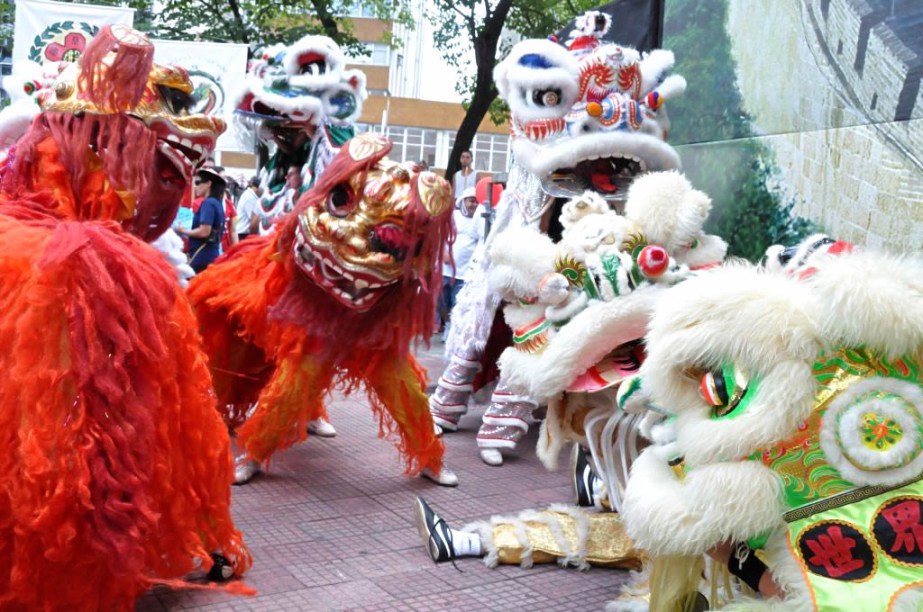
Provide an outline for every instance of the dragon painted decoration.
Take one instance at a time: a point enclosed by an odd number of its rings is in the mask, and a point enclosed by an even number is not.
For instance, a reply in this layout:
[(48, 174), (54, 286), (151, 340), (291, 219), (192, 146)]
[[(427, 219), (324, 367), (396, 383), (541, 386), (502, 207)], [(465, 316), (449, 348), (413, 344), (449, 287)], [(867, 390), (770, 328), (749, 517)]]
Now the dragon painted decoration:
[[(509, 105), (511, 113), (511, 146), (514, 162), (489, 235), (475, 255), (454, 309), (446, 350), (448, 364), (431, 399), (431, 409), (442, 430), (454, 431), (461, 415), (467, 411), (479, 370), (491, 367), (497, 356), (492, 351), (501, 335), (494, 320), (502, 297), (487, 285), (493, 263), (491, 252), (512, 244), (513, 238), (506, 232), (533, 227), (557, 240), (562, 236), (561, 209), (567, 199), (581, 196), (588, 189), (606, 200), (612, 208), (621, 209), (631, 181), (644, 172), (678, 169), (680, 157), (664, 140), (669, 124), (664, 101), (684, 92), (685, 79), (669, 74), (674, 62), (673, 54), (663, 49), (645, 53), (599, 40), (610, 24), (610, 16), (592, 12), (577, 19), (580, 34), (563, 46), (549, 40), (528, 40), (518, 43), (496, 68), (493, 76), (501, 96)], [(500, 377), (478, 438), (483, 460), (495, 466), (503, 461), (496, 447), (513, 448), (527, 428), (537, 399), (516, 392)]]
[[(381, 422), (381, 434), (396, 432), (408, 474), (428, 469), (437, 476), (442, 468), (443, 445), (435, 436), (424, 390), (423, 372), (410, 353), (410, 341), (428, 335), (434, 316), (434, 297), (440, 285), (443, 246), (451, 235), (452, 196), (448, 184), (434, 174), (391, 162), (385, 157), (392, 145), (380, 136), (365, 133), (349, 141), (274, 234), (246, 240), (192, 281), (188, 294), (196, 310), (212, 368), (219, 404), (227, 407), (225, 417), (251, 459), (266, 463), (273, 453), (306, 438), (307, 422), (325, 414), (324, 397), (339, 383), (348, 393), (364, 387)], [(252, 416), (246, 417), (253, 403), (257, 404)]]
[[(193, 169), (211, 149), (225, 125), (220, 120), (187, 113), (191, 84), (183, 69), (153, 64), (153, 46), (138, 32), (119, 26), (104, 27), (77, 64), (63, 66), (50, 88), (39, 91), (40, 113), (6, 158), (0, 171), (0, 316), (0, 365), (7, 376), (0, 388), (0, 598), (2, 609), (131, 609), (139, 595), (158, 583), (173, 584), (199, 566), (223, 574), (225, 560), (238, 576), (250, 566), (250, 557), (230, 516), (231, 466), (227, 431), (215, 409), (210, 380), (192, 312), (167, 263), (144, 241), (155, 238), (172, 220)], [(214, 562), (211, 553), (223, 554), (222, 565)]]
[(308, 35), (288, 46), (278, 44), (263, 50), (250, 64), (244, 88), (238, 95), (233, 119), (244, 134), (250, 134), (269, 148), (272, 155), (261, 172), (262, 186), (267, 193), (267, 208), (277, 204), (273, 198), (283, 189), (286, 169), (294, 165), (302, 168), (304, 190), (309, 188), (332, 159), (339, 147), (355, 133), (352, 125), (358, 118), (367, 95), (365, 74), (358, 70), (345, 69), (345, 57), (337, 44), (327, 37)]
[(655, 311), (647, 339), (648, 357), (641, 370), (642, 390), (653, 404), (676, 414), (655, 428), (659, 442), (645, 451), (635, 463), (626, 492), (623, 516), (632, 541), (656, 558), (699, 555), (724, 542), (746, 543), (759, 552), (785, 599), (750, 602), (750, 609), (917, 609), (923, 598), (923, 449), (923, 321), (920, 317), (923, 261), (856, 249), (832, 241), (826, 252), (801, 259), (795, 264), (761, 269), (739, 263), (690, 280), (670, 290)]

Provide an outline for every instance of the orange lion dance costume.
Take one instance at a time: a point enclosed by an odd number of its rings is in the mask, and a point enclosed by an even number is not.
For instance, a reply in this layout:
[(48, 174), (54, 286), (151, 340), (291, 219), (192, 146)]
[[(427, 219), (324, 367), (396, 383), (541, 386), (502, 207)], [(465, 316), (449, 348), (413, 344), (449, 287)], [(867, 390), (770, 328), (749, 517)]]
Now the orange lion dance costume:
[(107, 27), (89, 44), (79, 64), (66, 64), (51, 87), (38, 95), (42, 111), (0, 166), (0, 347), (0, 367), (6, 376), (0, 388), (0, 609), (132, 610), (137, 597), (156, 583), (186, 585), (178, 579), (197, 568), (213, 568), (212, 552), (219, 552), (239, 576), (250, 566), (250, 557), (229, 514), (232, 463), (226, 429), (217, 414), (195, 319), (171, 269), (157, 251), (145, 243), (169, 226), (192, 172), (225, 127), (220, 120), (188, 113), (192, 85), (183, 69), (153, 64), (153, 46), (141, 34), (121, 26)]
[(308, 421), (327, 415), (323, 399), (338, 384), (348, 393), (364, 387), (380, 423), (380, 436), (396, 433), (407, 473), (452, 474), (441, 466), (445, 447), (436, 436), (424, 389), (424, 372), (409, 351), (412, 339), (428, 335), (433, 325), (435, 295), (440, 287), (443, 246), (453, 233), (451, 222), (452, 198), (448, 184), (431, 172), (419, 172), (384, 158), (393, 146), (386, 138), (364, 133), (345, 144), (314, 186), (270, 235), (246, 240), (191, 281), (188, 293), (199, 320), (220, 406), (226, 407), (225, 417), (246, 452), (238, 458), (237, 482), (245, 482), (273, 453), (305, 439)]

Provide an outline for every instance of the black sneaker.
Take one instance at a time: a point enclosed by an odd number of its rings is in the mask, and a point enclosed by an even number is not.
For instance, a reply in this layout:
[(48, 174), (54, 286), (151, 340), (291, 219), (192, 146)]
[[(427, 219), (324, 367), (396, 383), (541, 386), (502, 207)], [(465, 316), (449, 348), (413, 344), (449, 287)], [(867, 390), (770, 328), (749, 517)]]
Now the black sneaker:
[(214, 582), (225, 582), (231, 579), (234, 575), (233, 566), (227, 558), (218, 553), (210, 553), (214, 563), (207, 575), (207, 580)]
[(572, 455), (573, 481), (576, 498), (576, 505), (583, 507), (595, 507), (594, 484), (600, 480), (593, 470), (584, 450), (579, 444), (575, 444)]
[(416, 524), (421, 537), (432, 559), (436, 562), (454, 561), (456, 557), (451, 530), (445, 521), (435, 513), (423, 499), (419, 497), (416, 500)]

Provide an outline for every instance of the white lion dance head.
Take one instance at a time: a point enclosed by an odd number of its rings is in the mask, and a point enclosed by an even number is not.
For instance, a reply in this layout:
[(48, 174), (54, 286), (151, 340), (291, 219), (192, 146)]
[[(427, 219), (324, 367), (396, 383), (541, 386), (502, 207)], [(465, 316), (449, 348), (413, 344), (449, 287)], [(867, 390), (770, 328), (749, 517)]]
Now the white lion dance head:
[(351, 126), (358, 118), (367, 95), (365, 74), (358, 70), (345, 69), (345, 56), (337, 44), (325, 36), (308, 35), (288, 46), (278, 44), (265, 49), (250, 64), (244, 87), (238, 94), (233, 120), (241, 133), (257, 139), (285, 158), (275, 165), (281, 171), (272, 184), (284, 177), (284, 166), (289, 165), (306, 166), (310, 179), (320, 174), (339, 146), (355, 133)]
[(624, 200), (628, 184), (642, 172), (676, 169), (680, 166), (678, 154), (665, 141), (669, 123), (664, 106), (665, 99), (684, 93), (686, 82), (680, 75), (666, 75), (675, 62), (671, 51), (656, 50), (643, 54), (632, 48), (603, 42), (599, 39), (609, 29), (609, 16), (592, 11), (577, 18), (577, 34), (567, 42), (567, 49), (549, 40), (526, 40), (516, 45), (508, 57), (496, 67), (494, 76), (500, 94), (509, 105), (512, 117), (512, 152), (529, 173), (540, 177), (545, 192), (556, 197), (575, 197), (590, 188), (609, 200)]

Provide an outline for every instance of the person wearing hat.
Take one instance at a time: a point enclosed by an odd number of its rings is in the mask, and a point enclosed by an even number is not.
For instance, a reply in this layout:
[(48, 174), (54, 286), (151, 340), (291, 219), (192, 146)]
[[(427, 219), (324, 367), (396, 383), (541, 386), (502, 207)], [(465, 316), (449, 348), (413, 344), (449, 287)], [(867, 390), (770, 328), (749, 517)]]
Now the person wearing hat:
[(443, 266), (443, 288), (440, 298), (438, 318), (442, 320), (443, 331), (450, 318), (459, 292), (464, 283), (465, 276), (475, 249), (484, 235), (485, 226), (483, 217), (477, 213), (478, 204), (475, 187), (466, 187), (456, 202), (456, 209), (452, 215), (456, 230), (455, 243), (446, 247), (451, 249), (454, 268), (447, 257)]
[(194, 213), (191, 228), (178, 227), (177, 232), (187, 237), (189, 243), (190, 265), (197, 273), (203, 270), (220, 255), (220, 244), (225, 222), (223, 200), (226, 187), (226, 180), (211, 168), (202, 168), (197, 172), (194, 184), (194, 194), (196, 198), (205, 197), (202, 203)]

